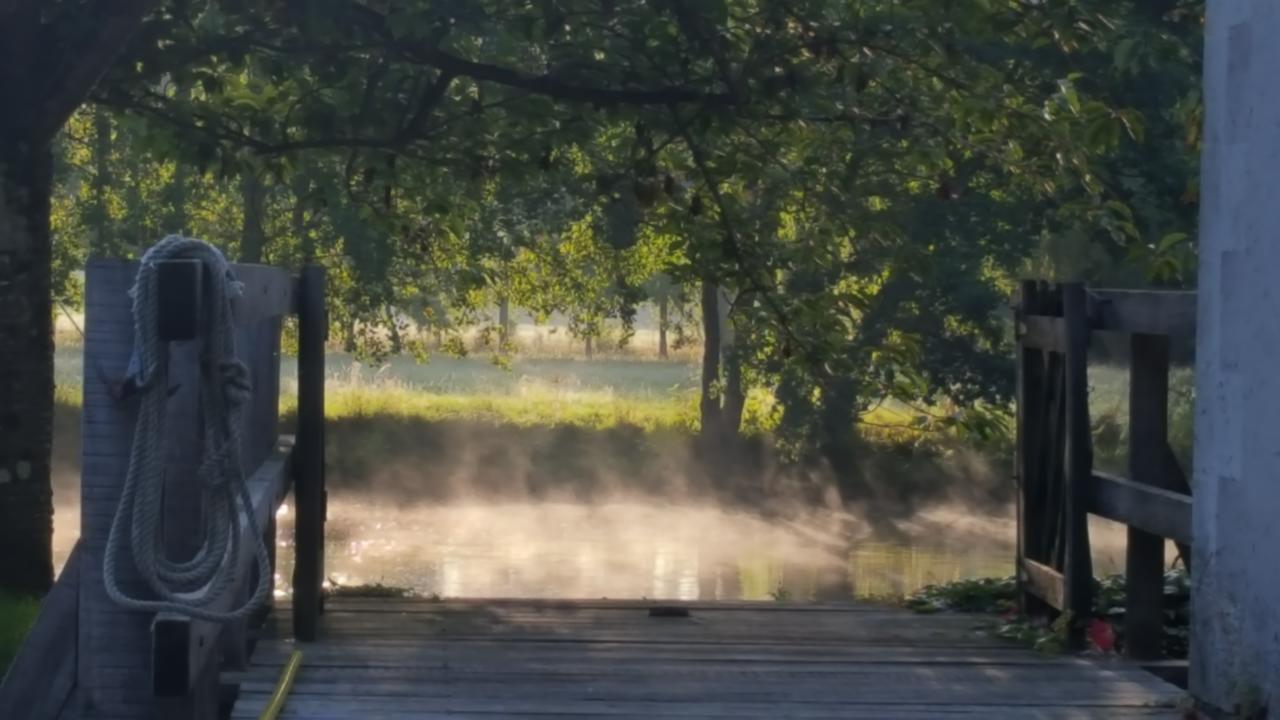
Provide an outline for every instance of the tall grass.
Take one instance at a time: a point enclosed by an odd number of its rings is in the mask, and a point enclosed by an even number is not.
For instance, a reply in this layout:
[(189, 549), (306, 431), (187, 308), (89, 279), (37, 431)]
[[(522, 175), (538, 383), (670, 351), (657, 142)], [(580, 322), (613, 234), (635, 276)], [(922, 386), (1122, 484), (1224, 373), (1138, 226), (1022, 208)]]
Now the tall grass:
[(39, 607), (39, 601), (28, 597), (21, 597), (0, 593), (0, 679), (2, 677), (15, 656), (30, 627), (34, 623)]

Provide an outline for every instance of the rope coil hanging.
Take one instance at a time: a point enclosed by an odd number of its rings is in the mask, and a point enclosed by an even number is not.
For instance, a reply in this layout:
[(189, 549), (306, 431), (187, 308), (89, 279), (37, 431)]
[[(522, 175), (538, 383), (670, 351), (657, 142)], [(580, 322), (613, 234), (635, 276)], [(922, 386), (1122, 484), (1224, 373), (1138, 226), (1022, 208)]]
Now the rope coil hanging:
[[(241, 458), (240, 411), (250, 396), (249, 370), (236, 356), (231, 300), (244, 291), (221, 252), (204, 241), (171, 234), (144, 254), (131, 294), (133, 302), (134, 346), (128, 373), (141, 395), (126, 479), (109, 534), (104, 563), (104, 580), (109, 597), (124, 608), (152, 612), (170, 612), (219, 623), (246, 617), (266, 603), (271, 572), (269, 553), (254, 515)], [(168, 395), (168, 345), (159, 336), (158, 262), (176, 259), (199, 259), (207, 282), (202, 283), (200, 339), (203, 343), (198, 394), (203, 443), (199, 467), (188, 491), (203, 493), (203, 537), (198, 552), (188, 561), (174, 561), (165, 556), (161, 517), (163, 512), (165, 415)], [(242, 533), (247, 526), (250, 538), (255, 538), (256, 583), (246, 603), (223, 611), (209, 609), (211, 603), (226, 595), (235, 579)], [(128, 550), (139, 574), (159, 599), (132, 597), (120, 587), (118, 560), (127, 542)]]

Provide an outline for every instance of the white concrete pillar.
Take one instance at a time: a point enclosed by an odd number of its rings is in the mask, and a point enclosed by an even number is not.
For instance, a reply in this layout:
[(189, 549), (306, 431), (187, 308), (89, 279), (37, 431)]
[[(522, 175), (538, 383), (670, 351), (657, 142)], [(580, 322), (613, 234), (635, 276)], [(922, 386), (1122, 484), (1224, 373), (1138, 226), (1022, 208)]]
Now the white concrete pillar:
[(1280, 0), (1209, 0), (1205, 44), (1205, 141), (1202, 171), (1194, 481), (1193, 627), (1191, 689), (1199, 700), (1246, 717), (1263, 706), (1280, 715)]

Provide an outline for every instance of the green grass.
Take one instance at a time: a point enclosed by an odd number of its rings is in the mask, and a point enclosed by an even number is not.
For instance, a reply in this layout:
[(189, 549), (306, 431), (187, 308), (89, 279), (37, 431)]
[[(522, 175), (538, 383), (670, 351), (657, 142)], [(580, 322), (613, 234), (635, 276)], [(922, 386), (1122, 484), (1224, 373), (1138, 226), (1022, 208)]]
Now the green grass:
[(2, 677), (19, 648), (23, 639), (36, 617), (39, 607), (39, 601), (31, 598), (17, 597), (0, 593), (0, 677)]

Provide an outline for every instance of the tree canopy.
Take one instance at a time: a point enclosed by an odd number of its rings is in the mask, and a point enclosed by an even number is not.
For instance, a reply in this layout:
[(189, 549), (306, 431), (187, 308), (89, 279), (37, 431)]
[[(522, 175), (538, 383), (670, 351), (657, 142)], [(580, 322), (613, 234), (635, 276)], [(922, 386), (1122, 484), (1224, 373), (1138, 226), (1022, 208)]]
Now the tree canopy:
[[(414, 320), (449, 337), (497, 304), (568, 316), (574, 334), (596, 338), (608, 317), (629, 324), (637, 304), (655, 292), (688, 306), (700, 295), (707, 351), (703, 421), (736, 428), (746, 387), (765, 388), (776, 397), (780, 436), (800, 453), (818, 453), (843, 472), (852, 466), (847, 442), (863, 412), (888, 400), (947, 409), (937, 422), (1001, 434), (1012, 380), (1005, 301), (1020, 274), (1178, 287), (1194, 277), (1201, 0), (768, 0), (187, 0), (0, 3), (0, 88), (19, 110), (3, 121), (25, 148), (53, 147), (57, 162), (48, 204), (5, 205), (47, 252), (27, 258), (50, 282), (2, 287), (16, 296), (75, 298), (75, 271), (87, 254), (134, 255), (164, 233), (181, 231), (217, 242), (239, 260), (292, 265), (316, 261), (331, 269), (331, 319), (350, 347), (377, 354), (420, 350), (401, 331)], [(0, 156), (8, 171), (1, 199), (38, 194), (42, 175), (12, 171), (40, 158)], [(41, 63), (53, 70), (45, 87), (18, 80)], [(0, 364), (0, 378), (19, 383), (31, 369)]]

